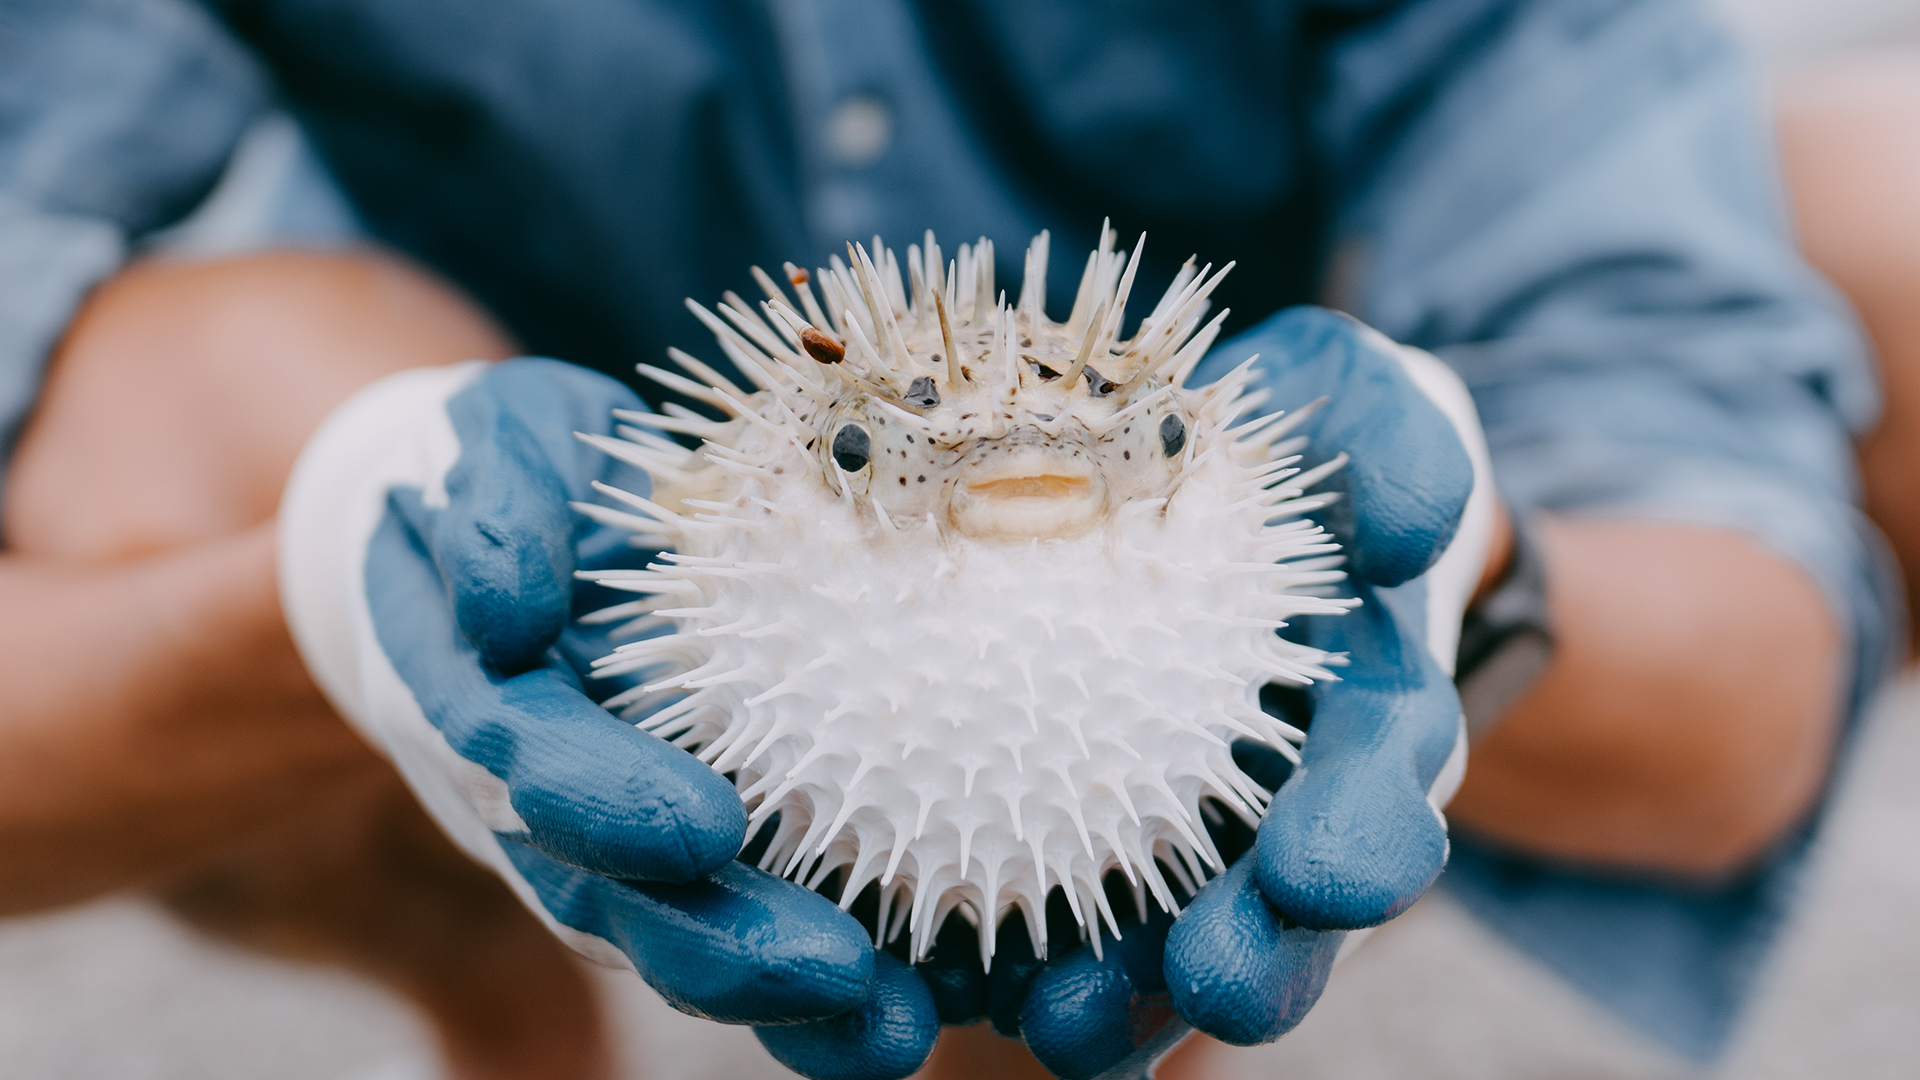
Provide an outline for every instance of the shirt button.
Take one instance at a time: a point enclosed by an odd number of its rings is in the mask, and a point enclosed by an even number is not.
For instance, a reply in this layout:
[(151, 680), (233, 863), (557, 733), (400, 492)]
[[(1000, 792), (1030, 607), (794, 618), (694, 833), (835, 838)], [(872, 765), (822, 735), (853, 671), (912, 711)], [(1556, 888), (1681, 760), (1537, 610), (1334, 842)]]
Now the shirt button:
[(871, 96), (862, 95), (848, 98), (838, 105), (829, 118), (827, 131), (828, 141), (834, 160), (846, 168), (863, 168), (876, 162), (887, 150), (892, 136), (892, 120), (890, 112), (882, 102)]

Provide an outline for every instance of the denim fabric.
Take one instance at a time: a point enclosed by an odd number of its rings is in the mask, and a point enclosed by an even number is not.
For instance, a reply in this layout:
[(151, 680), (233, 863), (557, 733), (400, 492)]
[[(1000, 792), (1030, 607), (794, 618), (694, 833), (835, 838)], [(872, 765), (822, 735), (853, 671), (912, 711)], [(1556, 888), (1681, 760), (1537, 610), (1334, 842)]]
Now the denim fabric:
[[(1390, 337), (1432, 349), (1465, 377), (1482, 417), (1501, 488), (1512, 503), (1560, 512), (1683, 522), (1741, 530), (1804, 569), (1829, 600), (1853, 653), (1849, 727), (1900, 654), (1900, 590), (1879, 536), (1857, 509), (1851, 436), (1873, 420), (1878, 404), (1858, 333), (1829, 289), (1793, 254), (1767, 135), (1739, 60), (1718, 32), (1681, 5), (1582, 3), (1487, 15), (1499, 28), (1464, 40), (1435, 4), (1380, 22), (1341, 57), (1355, 90), (1327, 111), (1333, 165), (1354, 195), (1344, 212), (1340, 263), (1353, 307)], [(1713, 888), (1544, 866), (1459, 834), (1443, 885), (1513, 943), (1569, 978), (1640, 1030), (1694, 1059), (1710, 1059), (1731, 1035), (1792, 894), (1816, 822), (1808, 822), (1749, 873)], [(1448, 79), (1415, 91), (1392, 79), (1366, 94), (1364, 75), (1423, 54), (1446, 58)]]
[[(0, 464), (8, 458), (37, 394), (44, 360), (89, 289), (117, 268), (124, 256), (125, 238), (110, 223), (91, 217), (38, 212), (7, 193), (0, 193)], [(0, 470), (0, 494), (4, 494), (4, 472)]]
[(89, 290), (121, 264), (133, 239), (178, 220), (205, 197), (219, 177), (246, 123), (262, 103), (266, 84), (255, 63), (205, 12), (176, 0), (5, 0), (0, 3), (0, 462), (9, 454), (33, 401), (46, 357)]
[[(1045, 226), (1058, 253), (1090, 248), (1102, 217), (1151, 235), (1140, 288), (1151, 295), (1189, 253), (1241, 265), (1219, 295), (1240, 330), (1290, 303), (1325, 300), (1453, 363), (1475, 392), (1505, 494), (1519, 506), (1717, 524), (1743, 531), (1806, 569), (1837, 611), (1855, 656), (1855, 713), (1896, 653), (1892, 572), (1857, 508), (1849, 444), (1878, 408), (1864, 347), (1844, 308), (1795, 254), (1757, 98), (1738, 54), (1698, 7), (1674, 0), (1292, 0), (1216, 5), (989, 0), (221, 0), (219, 32), (183, 0), (0, 0), (0, 186), (30, 215), (78, 215), (125, 241), (178, 216), (215, 178), (270, 75), (373, 233), (462, 283), (530, 347), (628, 378), (634, 363), (707, 338), (679, 302), (753, 287), (746, 265), (818, 264), (850, 237), (995, 239), (1002, 282), (1016, 282), (1023, 242)], [(1802, 841), (1733, 887), (1701, 891), (1521, 864), (1462, 839), (1450, 878), (1457, 893), (1514, 940), (1650, 1032), (1699, 1057), (1722, 1042), (1779, 915)], [(74, 284), (0, 317), (0, 425), (19, 410), (51, 334), (111, 256), (66, 254)], [(1080, 274), (1074, 258), (1055, 259), (1049, 280), (1057, 311)], [(866, 139), (845, 138), (849, 102), (865, 109)]]

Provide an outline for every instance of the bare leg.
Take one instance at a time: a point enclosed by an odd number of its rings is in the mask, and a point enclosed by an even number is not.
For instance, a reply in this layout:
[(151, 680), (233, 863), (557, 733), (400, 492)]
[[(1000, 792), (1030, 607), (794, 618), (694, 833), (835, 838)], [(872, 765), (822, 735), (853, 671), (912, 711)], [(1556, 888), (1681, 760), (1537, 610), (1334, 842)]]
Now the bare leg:
[(1783, 87), (1779, 103), (1781, 143), (1802, 244), (1807, 255), (1853, 302), (1876, 348), (1885, 396), (1884, 415), (1858, 447), (1868, 511), (1889, 539), (1906, 575), (1909, 613), (1920, 613), (1920, 50), (1850, 57), (1843, 63), (1798, 79)]
[(277, 605), (271, 519), (292, 460), (319, 420), (355, 389), (395, 369), (508, 353), (507, 341), (459, 297), (417, 272), (376, 256), (273, 254), (200, 263), (148, 263), (128, 269), (95, 294), (58, 352), (44, 397), (10, 469), (0, 581), (5, 685), (33, 690), (0, 729), (0, 901), (15, 911), (133, 885), (156, 885), (176, 910), (201, 927), (282, 955), (351, 965), (417, 1002), (433, 1022), (455, 1075), (465, 1080), (597, 1080), (611, 1071), (596, 1000), (572, 957), (494, 879), (454, 851), (420, 812), (396, 775), (329, 711), (294, 654)]

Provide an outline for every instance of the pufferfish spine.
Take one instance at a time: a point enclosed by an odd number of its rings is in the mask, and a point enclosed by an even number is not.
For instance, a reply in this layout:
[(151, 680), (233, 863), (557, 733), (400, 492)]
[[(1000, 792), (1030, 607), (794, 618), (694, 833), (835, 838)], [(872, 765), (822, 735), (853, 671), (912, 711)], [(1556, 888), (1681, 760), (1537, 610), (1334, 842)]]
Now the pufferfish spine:
[[(681, 351), (669, 351), (686, 376), (643, 364), (642, 374), (725, 415), (715, 421), (672, 403), (661, 413), (620, 413), (619, 438), (580, 436), (653, 476), (652, 498), (603, 486), (634, 513), (581, 504), (580, 511), (666, 549), (648, 569), (583, 575), (646, 596), (589, 617), (642, 637), (597, 662), (600, 675), (640, 674), (646, 681), (606, 705), (734, 777), (755, 829), (779, 814), (760, 866), (818, 889), (838, 875), (843, 908), (877, 881), (879, 943), (908, 932), (914, 958), (924, 958), (945, 918), (956, 912), (978, 928), (983, 961), (990, 965), (998, 923), (1018, 911), (1040, 956), (1047, 955), (1045, 900), (1059, 887), (1084, 936), (1120, 931), (1101, 881), (1113, 869), (1167, 910), (1223, 865), (1203, 823), (1207, 800), (1254, 824), (1271, 796), (1233, 763), (1230, 741), (1256, 739), (1295, 759), (1303, 734), (1259, 708), (1261, 686), (1330, 677), (1328, 655), (1278, 636), (1296, 615), (1341, 613), (1353, 603), (1320, 595), (1339, 576), (1337, 547), (1305, 514), (1328, 500), (1305, 492), (1343, 460), (1301, 474), (1292, 430), (1307, 410), (1246, 420), (1265, 392), (1247, 390), (1252, 359), (1212, 386), (1183, 387), (1228, 313), (1201, 324), (1224, 269), (1187, 265), (1131, 338), (1117, 341), (1145, 238), (1127, 256), (1105, 225), (1065, 323), (1044, 312), (1048, 234), (1031, 244), (1017, 304), (995, 295), (992, 242), (983, 239), (945, 262), (932, 234), (907, 250), (907, 281), (880, 239), (813, 275), (787, 265), (792, 294), (754, 267), (768, 300), (755, 306), (728, 292), (717, 314), (688, 300), (752, 391)], [(690, 451), (657, 431), (704, 439)]]

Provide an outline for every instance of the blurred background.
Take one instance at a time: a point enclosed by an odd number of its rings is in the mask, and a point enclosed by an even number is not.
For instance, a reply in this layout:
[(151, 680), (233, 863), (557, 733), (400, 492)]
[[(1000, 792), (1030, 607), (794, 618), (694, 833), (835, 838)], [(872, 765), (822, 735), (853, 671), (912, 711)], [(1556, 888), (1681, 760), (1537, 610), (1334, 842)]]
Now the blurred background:
[[(1909, 1077), (1920, 1067), (1920, 935), (1912, 929), (1920, 898), (1920, 731), (1920, 681), (1910, 678), (1884, 696), (1854, 747), (1791, 929), (1729, 1055), (1705, 1073), (1644, 1041), (1507, 946), (1444, 896), (1431, 896), (1378, 934), (1340, 969), (1321, 1004), (1296, 1032), (1271, 1047), (1232, 1052), (1229, 1075), (1250, 1077), (1686, 1078)], [(40, 917), (0, 922), (0, 1077), (4, 1080), (236, 1080), (427, 1080), (437, 1075), (426, 1030), (402, 1002), (342, 972), (283, 964), (210, 943), (137, 898), (118, 898)], [(1774, 85), (1875, 49), (1920, 45), (1920, 0), (1716, 0)], [(620, 1036), (627, 1075), (665, 1080), (783, 1075), (746, 1030), (722, 1028), (675, 1014), (629, 976), (602, 976)], [(233, 176), (174, 243), (218, 249), (224, 233), (240, 229), (299, 142), (285, 127), (255, 133), (250, 176)]]

